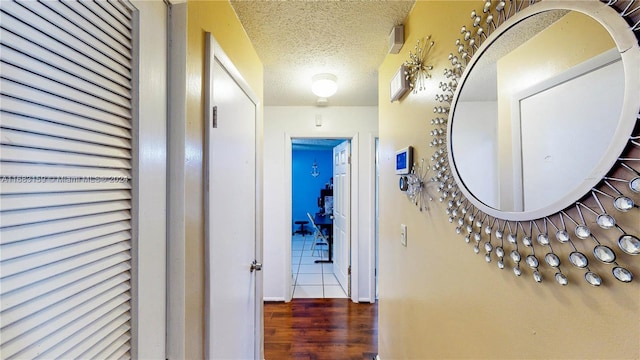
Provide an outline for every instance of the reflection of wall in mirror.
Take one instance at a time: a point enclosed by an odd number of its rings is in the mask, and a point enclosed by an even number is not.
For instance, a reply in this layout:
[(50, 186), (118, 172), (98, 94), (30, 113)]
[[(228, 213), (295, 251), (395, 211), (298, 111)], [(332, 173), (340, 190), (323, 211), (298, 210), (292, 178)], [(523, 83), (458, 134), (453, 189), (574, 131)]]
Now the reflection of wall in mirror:
[[(461, 126), (454, 128), (455, 138), (454, 151), (455, 165), (460, 177), (464, 182), (467, 189), (478, 199), (490, 207), (499, 208), (499, 189), (497, 161), (498, 156), (496, 139), (497, 135), (497, 103), (493, 101), (460, 101), (456, 106), (456, 117), (463, 119), (473, 119), (473, 121), (459, 122)], [(466, 144), (473, 144), (473, 146), (463, 146)], [(454, 127), (459, 123), (454, 122)]]
[[(513, 134), (511, 101), (513, 95), (564, 72), (582, 62), (616, 46), (607, 30), (591, 17), (578, 12), (569, 12), (568, 14), (499, 60), (497, 64), (499, 140), (498, 142), (500, 190), (500, 209), (516, 209), (522, 207), (522, 183), (515, 183), (523, 177), (521, 172), (514, 176), (514, 169), (519, 166), (520, 157), (513, 154)], [(544, 173), (538, 175), (554, 180), (554, 174)], [(544, 195), (545, 189), (539, 188), (537, 196)], [(586, 145), (576, 141), (575, 147)], [(566, 136), (574, 141), (575, 134)]]

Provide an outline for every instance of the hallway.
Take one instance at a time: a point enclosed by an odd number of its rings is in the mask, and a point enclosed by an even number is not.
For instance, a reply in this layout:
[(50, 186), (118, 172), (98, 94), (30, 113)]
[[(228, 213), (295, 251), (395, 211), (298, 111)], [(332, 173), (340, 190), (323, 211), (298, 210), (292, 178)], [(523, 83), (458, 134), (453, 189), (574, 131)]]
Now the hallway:
[(367, 303), (354, 303), (347, 299), (293, 299), (292, 302), (266, 302), (264, 306), (264, 354), (266, 360), (306, 359), (349, 360), (374, 359), (377, 353), (377, 315), (378, 305)]

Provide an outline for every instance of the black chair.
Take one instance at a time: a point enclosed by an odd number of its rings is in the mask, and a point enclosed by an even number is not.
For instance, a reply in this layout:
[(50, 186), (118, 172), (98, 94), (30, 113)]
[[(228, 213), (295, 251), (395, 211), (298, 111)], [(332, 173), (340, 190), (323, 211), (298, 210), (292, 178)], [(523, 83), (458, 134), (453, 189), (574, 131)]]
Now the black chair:
[(312, 234), (311, 231), (307, 230), (305, 227), (305, 225), (309, 223), (309, 221), (295, 221), (294, 223), (297, 225), (299, 225), (299, 228), (294, 231), (292, 235), (299, 234), (300, 234), (303, 236)]

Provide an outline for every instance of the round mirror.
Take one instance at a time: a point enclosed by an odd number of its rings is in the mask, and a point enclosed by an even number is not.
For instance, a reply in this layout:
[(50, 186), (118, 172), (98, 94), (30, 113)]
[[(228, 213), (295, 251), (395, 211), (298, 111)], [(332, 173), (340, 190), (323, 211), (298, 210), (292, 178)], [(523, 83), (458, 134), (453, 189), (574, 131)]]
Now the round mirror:
[(510, 19), (483, 43), (465, 69), (453, 99), (448, 127), (449, 162), (453, 165), (453, 175), (465, 196), (486, 214), (509, 220), (526, 220), (540, 218), (562, 210), (578, 200), (600, 181), (611, 168), (624, 148), (635, 124), (638, 107), (638, 84), (639, 80), (637, 45), (635, 38), (625, 22), (615, 11), (598, 2), (542, 2), (523, 11)]

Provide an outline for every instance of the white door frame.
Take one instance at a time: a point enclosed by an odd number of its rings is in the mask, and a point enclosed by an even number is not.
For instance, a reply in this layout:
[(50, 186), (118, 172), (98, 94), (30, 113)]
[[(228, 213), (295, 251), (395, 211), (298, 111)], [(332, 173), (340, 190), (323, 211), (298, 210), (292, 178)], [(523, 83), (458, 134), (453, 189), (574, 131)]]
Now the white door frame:
[[(358, 303), (359, 295), (359, 272), (358, 260), (359, 256), (353, 256), (358, 254), (359, 244), (359, 240), (360, 222), (354, 219), (354, 214), (359, 214), (358, 191), (360, 187), (359, 170), (359, 133), (331, 133), (312, 136), (306, 135), (290, 134), (285, 132), (285, 158), (284, 162), (285, 180), (285, 216), (286, 228), (289, 229), (292, 223), (292, 182), (291, 178), (292, 166), (292, 138), (301, 138), (340, 139), (349, 140), (351, 144), (352, 169), (351, 174), (351, 258), (350, 262), (352, 271), (351, 274), (351, 300)], [(284, 296), (285, 302), (290, 302), (292, 298), (291, 285), (291, 241), (285, 241), (285, 256), (288, 260), (285, 267), (284, 286), (285, 292)]]
[[(210, 48), (205, 50), (205, 53), (210, 51), (211, 63), (217, 60), (246, 95), (255, 105), (255, 152), (254, 156), (255, 162), (255, 230), (255, 258), (261, 265), (263, 256), (262, 247), (262, 219), (263, 215), (262, 206), (262, 179), (261, 170), (262, 154), (259, 140), (262, 136), (262, 130), (260, 126), (260, 99), (255, 93), (216, 40), (211, 33), (206, 33), (205, 37)], [(263, 275), (263, 271), (255, 271), (255, 303), (254, 336), (254, 359), (263, 359)], [(205, 73), (204, 99), (205, 113), (205, 137), (211, 128), (212, 120), (212, 93), (214, 78), (212, 74)], [(205, 319), (205, 355), (210, 354), (208, 337), (209, 330), (208, 323), (210, 319)], [(205, 296), (209, 297), (211, 292), (209, 281), (210, 277), (205, 274)], [(205, 299), (205, 308), (210, 301)], [(213, 71), (206, 66), (206, 72)], [(205, 151), (208, 151), (208, 145), (205, 145)], [(205, 215), (209, 212), (205, 209)], [(207, 79), (211, 82), (206, 84)], [(205, 314), (209, 313), (206, 308)], [(205, 228), (205, 237), (207, 233)]]
[[(132, 326), (132, 350), (134, 358), (166, 358), (165, 340), (167, 327), (166, 316), (166, 290), (167, 250), (166, 246), (167, 196), (166, 160), (167, 146), (167, 61), (168, 57), (166, 36), (168, 36), (166, 19), (169, 11), (166, 3), (130, 0), (137, 10), (134, 14), (137, 21), (136, 40), (139, 44), (137, 65), (135, 79), (138, 83), (135, 107), (137, 121), (133, 130), (137, 151), (134, 155), (135, 182), (133, 192), (135, 199), (133, 231), (136, 239), (132, 252), (133, 289), (132, 312), (134, 316)], [(156, 41), (164, 33), (165, 41)]]

